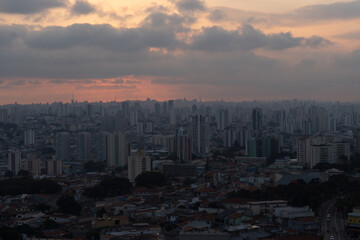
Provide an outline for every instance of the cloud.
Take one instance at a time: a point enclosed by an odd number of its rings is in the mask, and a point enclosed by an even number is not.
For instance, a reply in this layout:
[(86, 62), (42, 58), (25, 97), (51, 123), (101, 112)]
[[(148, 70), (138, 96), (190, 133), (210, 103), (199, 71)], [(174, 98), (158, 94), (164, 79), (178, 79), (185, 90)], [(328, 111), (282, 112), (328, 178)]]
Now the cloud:
[(338, 2), (327, 4), (310, 5), (298, 8), (290, 12), (278, 14), (272, 13), (258, 12), (226, 7), (214, 7), (209, 9), (210, 13), (208, 19), (214, 22), (221, 21), (227, 21), (233, 23), (243, 23), (245, 22), (253, 24), (266, 24), (266, 26), (288, 26), (292, 27), (300, 25), (311, 25), (317, 22), (327, 22), (341, 19), (342, 20), (347, 20), (360, 18), (360, 0), (348, 2)]
[(208, 19), (214, 22), (222, 21), (222, 20), (226, 19), (227, 15), (226, 14), (223, 10), (219, 9), (217, 9), (213, 10), (208, 16)]
[(168, 28), (166, 29), (148, 27), (146, 26), (138, 28), (118, 29), (106, 24), (102, 25), (80, 24), (76, 24), (66, 27), (47, 27), (40, 30), (31, 30), (24, 40), (25, 43), (31, 47), (42, 49), (60, 49), (69, 48), (77, 46), (88, 47), (96, 47), (113, 51), (129, 52), (145, 50), (151, 47), (167, 48), (171, 49), (176, 48), (179, 42), (177, 40), (174, 31)]
[(216, 27), (204, 28), (202, 33), (194, 38), (192, 45), (192, 48), (196, 50), (209, 51), (232, 51), (237, 50), (248, 51), (253, 49), (264, 48), (272, 50), (282, 50), (295, 47), (317, 47), (329, 44), (331, 42), (321, 37), (315, 36), (310, 38), (296, 37), (292, 36), (291, 32), (270, 34), (266, 34), (250, 25), (244, 24), (241, 33), (237, 30), (233, 31), (224, 29), (220, 27)]
[(350, 54), (339, 57), (337, 61), (338, 64), (348, 69), (360, 69), (360, 49), (357, 49), (350, 53)]
[(95, 7), (87, 1), (79, 0), (80, 1), (75, 1), (77, 2), (73, 5), (71, 10), (72, 14), (79, 15), (84, 15), (92, 13), (96, 11)]
[(0, 25), (0, 46), (3, 45), (8, 45), (12, 43), (15, 40), (19, 38), (23, 38), (26, 33), (26, 29), (24, 26), (18, 25)]
[(330, 4), (318, 5), (307, 6), (297, 9), (293, 13), (293, 17), (298, 18), (309, 20), (322, 20), (343, 19), (347, 19), (360, 18), (360, 1), (358, 0), (357, 1), (347, 2), (339, 2)]
[(80, 86), (76, 87), (76, 89), (81, 90), (135, 90), (136, 88), (136, 86), (130, 85), (132, 86), (118, 85), (91, 85), (89, 86)]
[(143, 29), (144, 28), (155, 29), (163, 29), (172, 30), (178, 33), (183, 32), (188, 30), (189, 29), (184, 26), (186, 23), (190, 23), (193, 22), (193, 19), (188, 17), (177, 15), (179, 14), (167, 14), (162, 12), (156, 11), (155, 12), (151, 12), (144, 20), (142, 24)]
[(187, 11), (191, 12), (196, 11), (204, 11), (206, 8), (204, 2), (199, 0), (179, 0), (175, 2), (176, 7), (180, 10), (178, 11)]
[[(135, 84), (138, 89), (149, 85), (165, 89), (169, 85), (174, 88), (190, 84), (192, 90), (183, 94), (198, 92), (197, 88), (208, 89), (208, 86), (216, 86), (220, 93), (228, 89), (236, 90), (241, 94), (255, 94), (256, 89), (263, 94), (280, 94), (282, 90), (289, 94), (297, 94), (296, 90), (314, 86), (311, 81), (320, 80), (324, 85), (329, 81), (335, 81), (334, 76), (339, 76), (337, 72), (345, 72), (343, 76), (353, 79), (360, 68), (354, 68), (349, 71), (341, 71), (346, 68), (339, 65), (328, 65), (320, 71), (318, 67), (323, 63), (316, 54), (303, 47), (319, 47), (327, 41), (319, 37), (313, 38), (296, 37), (289, 33), (279, 33), (267, 34), (249, 25), (244, 25), (242, 29), (231, 31), (218, 27), (204, 28), (196, 35), (191, 31), (187, 32), (183, 25), (186, 20), (180, 18), (176, 15), (155, 13), (137, 28), (115, 28), (109, 25), (76, 24), (65, 27), (57, 27), (35, 28), (17, 25), (0, 27), (0, 36), (14, 34), (8, 39), (4, 39), (0, 45), (0, 76), (16, 79), (50, 79), (47, 84), (61, 88), (67, 87), (92, 90), (132, 90)], [(254, 49), (263, 49), (280, 50), (289, 48), (297, 54), (307, 52), (306, 57), (311, 56), (316, 64), (306, 60), (301, 66), (295, 66), (289, 63), (256, 54)], [(128, 81), (128, 76), (133, 80), (148, 78), (140, 83)], [(148, 48), (161, 48), (165, 51), (152, 52)], [(179, 34), (186, 37), (186, 41), (175, 37)], [(243, 89), (253, 89), (248, 93)], [(217, 94), (215, 90), (208, 95)]]
[(338, 35), (332, 36), (336, 38), (349, 39), (356, 39), (356, 40), (360, 39), (360, 31), (352, 31), (354, 32), (350, 32)]
[(0, 12), (2, 12), (12, 14), (32, 14), (41, 12), (48, 9), (60, 7), (64, 7), (68, 4), (66, 0), (0, 0)]

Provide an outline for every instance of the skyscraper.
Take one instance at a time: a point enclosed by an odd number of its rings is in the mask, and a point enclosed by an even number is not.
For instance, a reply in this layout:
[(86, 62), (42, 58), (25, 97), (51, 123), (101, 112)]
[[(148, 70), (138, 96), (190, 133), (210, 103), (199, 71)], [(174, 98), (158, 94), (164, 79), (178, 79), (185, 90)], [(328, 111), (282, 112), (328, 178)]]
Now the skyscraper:
[(223, 109), (219, 110), (219, 111), (217, 115), (217, 129), (223, 131), (229, 124), (229, 111), (226, 109)]
[(77, 161), (84, 163), (90, 161), (91, 159), (91, 134), (86, 132), (82, 132), (77, 134)]
[(160, 103), (156, 102), (158, 103), (155, 103), (155, 112), (154, 112), (156, 117), (159, 117), (160, 115), (161, 110), (161, 106)]
[(117, 167), (121, 166), (122, 167), (126, 165), (127, 164), (128, 150), (128, 145), (125, 139), (125, 134), (121, 132), (115, 132), (117, 133), (110, 134), (108, 138), (107, 147), (107, 165), (110, 167)]
[(8, 113), (7, 109), (0, 109), (0, 122), (3, 123), (8, 123)]
[(21, 169), (21, 154), (20, 150), (13, 150), (8, 153), (8, 170), (12, 172), (16, 176)]
[(35, 134), (34, 130), (30, 129), (28, 129), (24, 131), (24, 145), (29, 146), (34, 144), (35, 142)]
[(66, 132), (61, 132), (63, 133), (57, 133), (56, 136), (56, 159), (58, 159), (62, 161), (69, 161), (71, 160), (70, 149), (70, 134)]
[(201, 154), (208, 153), (209, 151), (210, 134), (210, 130), (209, 117), (207, 116), (202, 115), (198, 113), (198, 114), (190, 116), (189, 123), (189, 129), (188, 134), (192, 139), (192, 147), (193, 153), (197, 154)]
[(186, 131), (184, 128), (179, 128), (176, 135), (175, 144), (176, 151), (177, 161), (182, 162), (188, 162), (192, 160), (192, 140), (191, 138), (187, 136)]
[(252, 125), (255, 137), (260, 137), (262, 134), (262, 109), (258, 108), (254, 108), (252, 112)]

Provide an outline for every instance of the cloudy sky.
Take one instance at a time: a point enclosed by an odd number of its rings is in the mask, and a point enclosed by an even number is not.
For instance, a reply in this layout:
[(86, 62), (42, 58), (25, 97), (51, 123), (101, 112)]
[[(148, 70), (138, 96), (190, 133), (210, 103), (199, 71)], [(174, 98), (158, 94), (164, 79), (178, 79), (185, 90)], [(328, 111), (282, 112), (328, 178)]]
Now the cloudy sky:
[(168, 0), (158, 1), (130, 0), (0, 0), (0, 104), (64, 101), (69, 101), (73, 93), (79, 101), (102, 101), (150, 98), (160, 100), (180, 98), (201, 98), (207, 100), (223, 99), (230, 101), (284, 99), (301, 99), (355, 101), (360, 100), (360, 1), (312, 0), (293, 1), (285, 0)]

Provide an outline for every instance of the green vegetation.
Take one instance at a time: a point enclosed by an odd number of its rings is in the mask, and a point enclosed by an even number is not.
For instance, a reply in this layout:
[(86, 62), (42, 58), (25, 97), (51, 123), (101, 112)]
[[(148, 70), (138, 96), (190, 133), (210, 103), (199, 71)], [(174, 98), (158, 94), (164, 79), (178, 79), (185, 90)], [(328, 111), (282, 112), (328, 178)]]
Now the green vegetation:
[(164, 175), (162, 173), (156, 172), (143, 172), (135, 178), (135, 182), (136, 186), (141, 187), (154, 188), (152, 187), (158, 186), (162, 186), (166, 184), (166, 180)]
[(59, 227), (59, 224), (58, 224), (54, 221), (50, 219), (48, 219), (44, 221), (43, 224), (43, 228), (44, 230), (55, 229)]
[(86, 235), (86, 240), (100, 240), (100, 236), (99, 232), (95, 231), (89, 231)]
[(29, 171), (25, 170), (21, 170), (18, 172), (18, 176), (27, 177), (30, 175)]
[(76, 201), (73, 196), (69, 195), (63, 195), (58, 199), (56, 203), (59, 208), (59, 212), (61, 212), (65, 214), (70, 214), (79, 215), (81, 211), (81, 204)]
[(117, 196), (125, 194), (130, 193), (132, 185), (127, 178), (113, 177), (109, 177), (105, 179), (101, 182), (101, 183), (93, 187), (86, 189), (84, 194), (89, 197), (96, 199), (99, 199), (107, 197)]
[(350, 160), (345, 156), (344, 155), (340, 156), (341, 163), (332, 164), (324, 162), (325, 163), (320, 163), (314, 166), (314, 169), (318, 169), (319, 171), (323, 171), (334, 168), (341, 170), (347, 173), (352, 173), (358, 171), (359, 173), (360, 163), (360, 153), (354, 153), (350, 158)]
[(87, 172), (101, 172), (105, 170), (106, 164), (105, 162), (99, 162), (89, 161), (84, 164), (84, 170)]
[(61, 187), (58, 183), (52, 180), (45, 179), (37, 180), (31, 178), (27, 178), (23, 177), (24, 178), (15, 178), (7, 179), (0, 181), (0, 196), (8, 195), (31, 194), (40, 194), (38, 193), (47, 194), (51, 194), (60, 192), (62, 188)]
[[(346, 201), (351, 200), (351, 206), (355, 206), (360, 204), (360, 184), (356, 181), (350, 181), (347, 176), (341, 175), (330, 177), (328, 181), (323, 183), (317, 183), (305, 184), (304, 182), (292, 183), (286, 186), (270, 187), (260, 190), (253, 191), (241, 190), (237, 192), (233, 192), (228, 195), (228, 198), (239, 197), (258, 201), (280, 199), (287, 200), (291, 206), (310, 206), (315, 212), (324, 201), (340, 196), (345, 196)], [(344, 199), (344, 202), (339, 202), (338, 207), (344, 207), (346, 203)], [(353, 198), (349, 198), (351, 195)]]
[(32, 228), (28, 225), (24, 224), (25, 225), (18, 226), (14, 228), (6, 227), (4, 226), (0, 228), (0, 239), (5, 240), (21, 240), (23, 239), (22, 234), (26, 234), (29, 237), (40, 235), (39, 231), (36, 230)]

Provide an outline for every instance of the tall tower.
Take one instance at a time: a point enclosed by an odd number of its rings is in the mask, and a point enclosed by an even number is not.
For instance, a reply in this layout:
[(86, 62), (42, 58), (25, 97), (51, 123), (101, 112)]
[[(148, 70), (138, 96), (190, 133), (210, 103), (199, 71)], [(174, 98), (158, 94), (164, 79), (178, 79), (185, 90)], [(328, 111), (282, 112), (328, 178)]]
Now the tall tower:
[(175, 144), (177, 160), (180, 162), (188, 162), (192, 160), (192, 139), (186, 135), (186, 129), (182, 128), (179, 128), (176, 135)]
[(229, 111), (226, 109), (223, 109), (219, 110), (217, 117), (217, 129), (223, 131), (229, 124)]
[(252, 112), (252, 125), (255, 137), (260, 137), (262, 134), (262, 109), (260, 108), (254, 108)]
[(190, 116), (189, 125), (189, 129), (188, 133), (189, 135), (192, 139), (192, 147), (193, 153), (197, 154), (201, 154), (208, 153), (209, 151), (210, 134), (210, 130), (209, 117), (207, 116), (202, 115), (198, 113), (198, 114)]
[(91, 134), (87, 132), (82, 132), (77, 134), (77, 160), (83, 163), (91, 160)]
[(21, 154), (20, 150), (15, 150), (17, 151), (12, 151), (8, 153), (8, 170), (12, 172), (15, 175), (19, 174), (18, 173), (21, 169)]
[(24, 145), (29, 146), (34, 144), (35, 142), (35, 134), (34, 130), (30, 129), (28, 129), (24, 131)]
[(58, 159), (62, 161), (69, 161), (71, 160), (70, 149), (70, 134), (66, 132), (61, 132), (63, 133), (57, 133), (56, 136), (56, 159)]
[(115, 132), (117, 133), (110, 134), (107, 140), (108, 140), (107, 145), (107, 163), (109, 167), (116, 167), (120, 166), (122, 167), (126, 165), (127, 164), (128, 150), (128, 145), (125, 139), (125, 134), (121, 132)]

